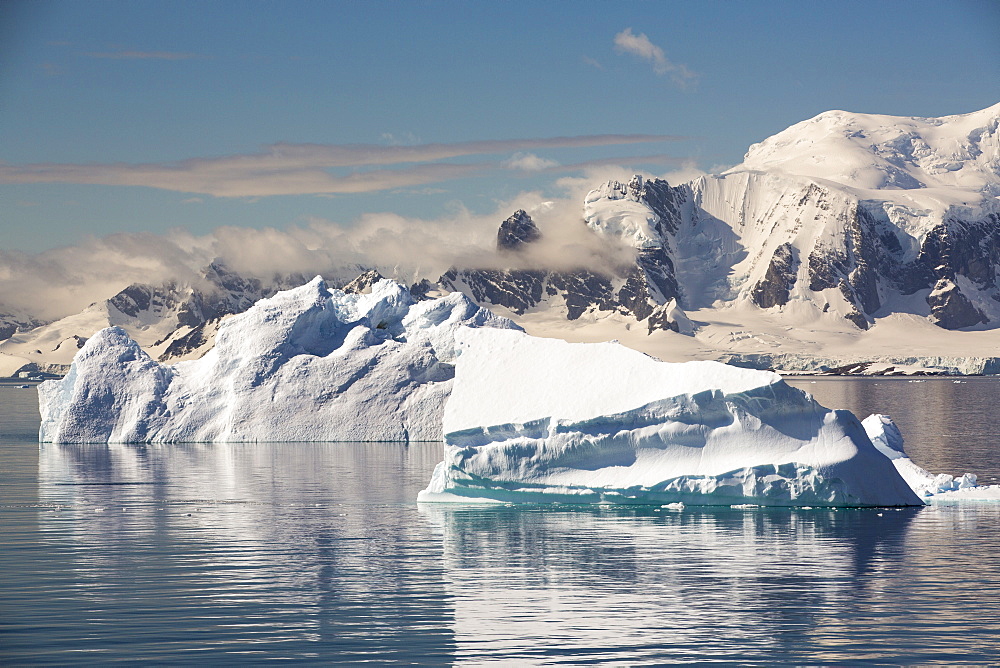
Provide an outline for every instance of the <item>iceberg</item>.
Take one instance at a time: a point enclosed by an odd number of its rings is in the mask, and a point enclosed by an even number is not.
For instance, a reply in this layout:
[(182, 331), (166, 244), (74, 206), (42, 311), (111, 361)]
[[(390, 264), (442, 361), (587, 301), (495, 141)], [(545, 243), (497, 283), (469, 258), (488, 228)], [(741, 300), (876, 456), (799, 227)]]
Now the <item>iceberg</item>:
[(97, 332), (78, 352), (66, 377), (39, 385), (40, 442), (97, 443), (440, 440), (443, 408), (451, 389), (456, 355), (455, 332), (461, 327), (520, 328), (511, 321), (479, 307), (459, 292), (434, 300), (416, 302), (406, 288), (386, 279), (375, 284), (368, 295), (329, 290), (320, 276), (305, 285), (260, 301), (244, 313), (225, 320), (219, 329), (214, 347), (199, 359), (164, 366), (154, 360), (118, 326)]
[(925, 503), (935, 503), (965, 501), (993, 501), (1000, 500), (1000, 485), (978, 485), (976, 474), (968, 473), (958, 476), (931, 473), (916, 464), (906, 455), (903, 447), (904, 439), (898, 427), (888, 415), (874, 414), (864, 419), (862, 424), (875, 447), (890, 460), (904, 480)]
[(460, 347), (453, 390), (444, 411), (444, 457), (417, 501), (463, 503), (548, 502), (578, 503), (806, 506), (842, 507), (907, 506), (924, 504), (889, 459), (874, 446), (860, 421), (848, 411), (825, 409), (809, 395), (786, 384), (777, 374), (734, 367), (715, 362), (665, 363), (615, 343), (569, 343), (504, 329), (462, 329), (455, 336)]

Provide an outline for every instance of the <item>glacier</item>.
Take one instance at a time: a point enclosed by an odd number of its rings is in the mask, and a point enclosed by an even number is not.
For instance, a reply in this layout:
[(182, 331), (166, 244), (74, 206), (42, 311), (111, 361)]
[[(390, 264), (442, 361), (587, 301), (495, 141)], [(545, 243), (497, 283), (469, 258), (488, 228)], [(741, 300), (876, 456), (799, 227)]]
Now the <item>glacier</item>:
[(666, 363), (615, 343), (571, 343), (500, 329), (460, 329), (455, 335), (462, 352), (457, 358), (454, 390), (444, 410), (444, 457), (417, 501), (468, 503), (544, 502), (802, 506), (850, 507), (923, 505), (889, 458), (876, 449), (859, 420), (851, 412), (825, 409), (807, 394), (786, 384), (777, 374), (733, 367), (712, 361)]
[(39, 384), (40, 442), (99, 443), (440, 440), (443, 407), (451, 389), (457, 347), (453, 336), (459, 327), (519, 328), (511, 321), (479, 307), (458, 292), (436, 300), (416, 301), (406, 288), (386, 279), (374, 284), (369, 294), (352, 294), (328, 289), (322, 278), (262, 300), (242, 314), (232, 316), (221, 323), (214, 345), (202, 358), (165, 365), (153, 360), (121, 327), (107, 327), (90, 338), (77, 353), (65, 378)]

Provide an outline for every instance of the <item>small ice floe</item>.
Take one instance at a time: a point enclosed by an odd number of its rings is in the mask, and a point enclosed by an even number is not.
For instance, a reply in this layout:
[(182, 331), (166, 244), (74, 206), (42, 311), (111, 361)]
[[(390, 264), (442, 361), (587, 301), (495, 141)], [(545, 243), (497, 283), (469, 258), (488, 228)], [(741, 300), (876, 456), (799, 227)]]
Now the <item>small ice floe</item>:
[(897, 426), (887, 415), (876, 414), (868, 417), (862, 423), (872, 442), (879, 451), (890, 459), (903, 479), (925, 503), (943, 503), (967, 501), (1000, 501), (1000, 485), (978, 485), (976, 474), (966, 473), (959, 476), (931, 473), (914, 463), (905, 453), (903, 446), (903, 437)]

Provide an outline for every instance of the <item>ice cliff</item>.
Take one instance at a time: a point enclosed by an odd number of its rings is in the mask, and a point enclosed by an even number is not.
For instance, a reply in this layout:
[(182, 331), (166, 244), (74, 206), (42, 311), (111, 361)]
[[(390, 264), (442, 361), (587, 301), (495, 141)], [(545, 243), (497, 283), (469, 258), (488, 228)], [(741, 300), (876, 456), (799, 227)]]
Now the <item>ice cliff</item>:
[(445, 455), (419, 499), (425, 502), (462, 502), (689, 503), (703, 505), (757, 504), (783, 506), (902, 506), (922, 503), (889, 460), (874, 447), (861, 423), (849, 412), (828, 410), (772, 373), (741, 369), (713, 362), (665, 363), (614, 343), (576, 344), (511, 331), (462, 329), (456, 337), (462, 349), (456, 368), (455, 388), (444, 412)]
[(122, 328), (110, 327), (97, 332), (79, 351), (66, 378), (40, 384), (41, 442), (189, 442), (440, 440), (443, 406), (451, 390), (456, 354), (454, 332), (462, 326), (516, 328), (513, 322), (482, 309), (458, 292), (436, 300), (416, 302), (406, 288), (386, 279), (373, 285), (369, 294), (352, 294), (328, 289), (319, 276), (307, 284), (260, 301), (244, 313), (230, 317), (220, 326), (214, 347), (201, 358), (168, 366), (154, 361)]

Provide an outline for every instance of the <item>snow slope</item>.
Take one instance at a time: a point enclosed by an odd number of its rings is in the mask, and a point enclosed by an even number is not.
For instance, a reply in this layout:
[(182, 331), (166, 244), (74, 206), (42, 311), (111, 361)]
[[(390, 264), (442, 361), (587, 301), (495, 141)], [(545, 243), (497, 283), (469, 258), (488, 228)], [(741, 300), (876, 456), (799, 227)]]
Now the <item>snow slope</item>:
[[(917, 191), (890, 195), (884, 192), (879, 197), (923, 202), (921, 208), (983, 201), (986, 194), (995, 193), (1000, 167), (1000, 142), (997, 135), (1000, 108), (999, 104), (976, 112), (937, 118), (903, 117), (835, 111), (829, 111), (794, 125), (762, 142), (751, 146), (741, 166), (729, 172), (746, 171), (778, 172), (832, 182), (861, 193), (873, 191)], [(947, 189), (951, 194), (946, 196), (937, 189)]]
[(459, 326), (515, 328), (513, 323), (478, 307), (460, 294), (416, 303), (406, 289), (387, 279), (374, 285), (370, 294), (350, 294), (327, 288), (320, 276), (309, 283), (258, 302), (250, 310), (222, 321), (214, 347), (201, 358), (168, 366), (154, 361), (122, 328), (112, 327), (99, 331), (79, 351), (66, 378), (39, 384), (42, 442), (183, 442), (436, 440), (441, 436), (441, 411), (451, 389), (456, 348), (452, 337)]
[(455, 387), (444, 413), (445, 456), (419, 500), (427, 502), (557, 501), (583, 503), (665, 503), (848, 506), (917, 505), (921, 502), (887, 459), (874, 448), (859, 421), (849, 412), (828, 410), (772, 373), (740, 369), (714, 362), (664, 363), (614, 343), (574, 344), (509, 331), (464, 329), (456, 337), (463, 349), (457, 364)]

